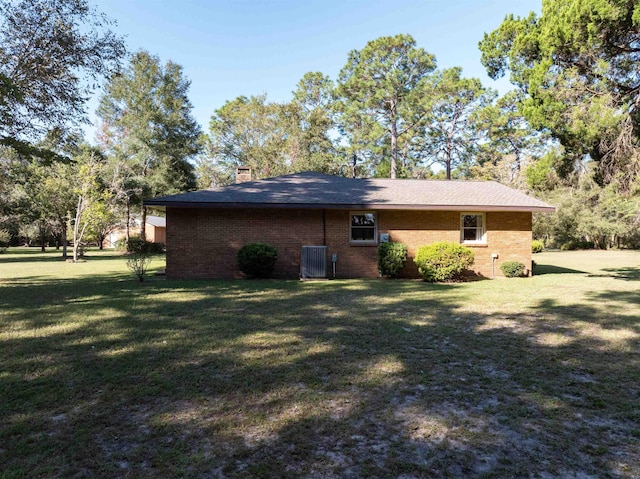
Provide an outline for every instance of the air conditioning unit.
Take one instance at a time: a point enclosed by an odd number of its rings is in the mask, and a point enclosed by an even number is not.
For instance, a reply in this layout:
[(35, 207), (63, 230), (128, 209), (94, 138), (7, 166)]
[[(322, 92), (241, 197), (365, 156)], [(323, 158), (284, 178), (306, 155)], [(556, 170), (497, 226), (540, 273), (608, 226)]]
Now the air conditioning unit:
[(327, 274), (327, 246), (303, 246), (301, 254), (300, 273), (300, 277), (303, 279), (322, 278), (326, 278)]

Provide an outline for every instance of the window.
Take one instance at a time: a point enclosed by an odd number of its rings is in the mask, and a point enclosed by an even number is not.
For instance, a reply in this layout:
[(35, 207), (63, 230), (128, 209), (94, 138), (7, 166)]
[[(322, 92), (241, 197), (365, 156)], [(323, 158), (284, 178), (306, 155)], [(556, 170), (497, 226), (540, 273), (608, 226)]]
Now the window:
[(377, 234), (376, 214), (371, 212), (350, 212), (350, 242), (358, 244), (376, 244)]
[(463, 213), (461, 216), (461, 243), (485, 243), (485, 215), (482, 213)]

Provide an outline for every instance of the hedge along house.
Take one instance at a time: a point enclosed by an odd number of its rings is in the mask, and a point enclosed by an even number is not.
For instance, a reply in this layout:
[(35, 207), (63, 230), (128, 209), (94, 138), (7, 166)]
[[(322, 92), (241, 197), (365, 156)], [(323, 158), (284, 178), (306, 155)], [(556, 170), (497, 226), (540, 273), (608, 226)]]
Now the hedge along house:
[(459, 242), (472, 248), (475, 253), (474, 272), (485, 277), (501, 276), (499, 267), (502, 262), (512, 260), (520, 261), (531, 271), (532, 212), (552, 212), (554, 207), (496, 182), (478, 181), (448, 181), (397, 179), (355, 179), (308, 172), (259, 180), (241, 182), (233, 185), (146, 200), (145, 205), (166, 210), (167, 237), (166, 273), (168, 278), (236, 278), (242, 276), (237, 265), (237, 253), (242, 246), (256, 242), (271, 244), (276, 247), (278, 254), (274, 275), (282, 278), (334, 276), (344, 278), (378, 277), (377, 262), (377, 247), (381, 241), (396, 241), (407, 244), (409, 257), (401, 277), (419, 277), (412, 259), (420, 246), (442, 240)]

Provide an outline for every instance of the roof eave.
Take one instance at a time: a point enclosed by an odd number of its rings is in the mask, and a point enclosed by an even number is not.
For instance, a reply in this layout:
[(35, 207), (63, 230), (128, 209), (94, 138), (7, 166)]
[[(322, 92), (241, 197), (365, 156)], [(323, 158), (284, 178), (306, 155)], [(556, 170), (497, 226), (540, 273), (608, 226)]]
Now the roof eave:
[(362, 209), (389, 210), (416, 210), (429, 211), (434, 210), (445, 211), (514, 212), (553, 212), (557, 209), (552, 206), (508, 205), (484, 205), (462, 204), (458, 205), (394, 204), (374, 204), (370, 203), (354, 204), (316, 203), (269, 203), (223, 202), (216, 203), (210, 202), (194, 202), (166, 201), (146, 200), (144, 205), (164, 210), (168, 208), (202, 208), (221, 209), (225, 208), (266, 209), (334, 209), (347, 210)]

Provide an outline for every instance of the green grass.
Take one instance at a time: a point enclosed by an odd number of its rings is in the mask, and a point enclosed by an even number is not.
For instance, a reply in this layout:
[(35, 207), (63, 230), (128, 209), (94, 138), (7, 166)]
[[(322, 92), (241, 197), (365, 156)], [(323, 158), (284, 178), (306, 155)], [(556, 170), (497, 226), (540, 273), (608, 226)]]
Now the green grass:
[[(457, 284), (429, 284), (417, 281), (377, 280), (325, 281), (168, 281), (152, 276), (142, 284), (133, 279), (122, 256), (91, 251), (85, 263), (72, 264), (59, 260), (58, 253), (14, 249), (0, 256), (0, 478), (310, 477), (314, 478), (463, 477), (638, 477), (640, 473), (640, 252), (546, 252), (534, 256), (539, 274), (532, 278), (499, 279)], [(156, 257), (151, 269), (163, 269), (163, 259)]]

